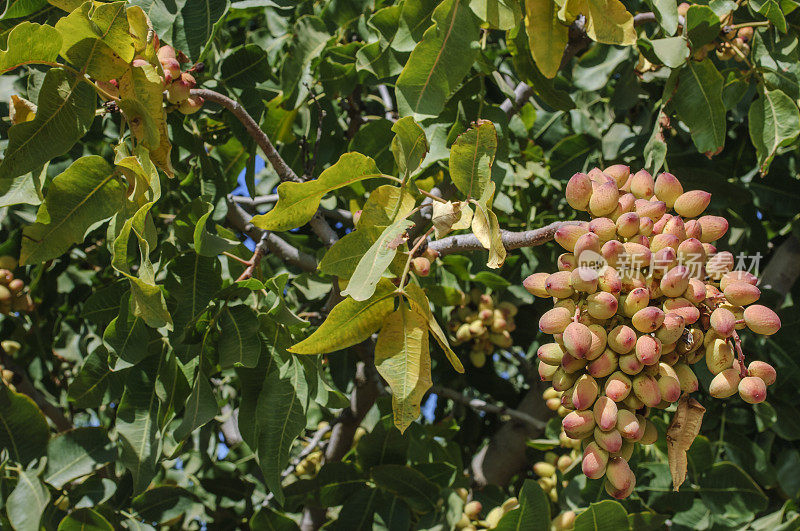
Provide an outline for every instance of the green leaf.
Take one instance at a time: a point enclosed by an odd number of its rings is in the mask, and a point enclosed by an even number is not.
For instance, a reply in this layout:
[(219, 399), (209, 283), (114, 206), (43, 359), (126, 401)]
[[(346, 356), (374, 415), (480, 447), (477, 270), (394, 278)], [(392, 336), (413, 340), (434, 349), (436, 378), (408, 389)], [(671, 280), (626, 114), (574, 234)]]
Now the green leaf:
[(156, 464), (161, 453), (161, 439), (158, 427), (159, 399), (156, 390), (156, 379), (162, 364), (163, 357), (152, 356), (126, 371), (126, 387), (119, 404), (116, 420), (116, 428), (121, 448), (121, 462), (132, 473), (134, 493), (140, 493), (148, 487), (155, 474)]
[(562, 9), (567, 15), (561, 16), (562, 20), (574, 20), (579, 13), (586, 17), (585, 28), (586, 34), (594, 41), (607, 44), (620, 45), (634, 45), (636, 41), (636, 33), (633, 22), (633, 17), (627, 10), (624, 4), (618, 0), (567, 0)]
[(84, 427), (75, 429), (59, 434), (50, 441), (47, 448), (47, 466), (43, 480), (58, 489), (74, 480), (90, 474), (107, 463), (116, 458), (116, 449), (112, 446), (104, 429), (99, 427)]
[(491, 178), (491, 171), (497, 149), (497, 132), (493, 122), (486, 120), (479, 120), (476, 124), (458, 137), (451, 147), (449, 162), (449, 168), (452, 181), (461, 192), (468, 198), (480, 198), (484, 193)]
[(652, 40), (653, 51), (660, 61), (665, 65), (671, 68), (677, 68), (684, 64), (690, 55), (690, 51), (688, 43), (684, 37), (672, 37)]
[(84, 303), (80, 316), (102, 327), (106, 325), (119, 314), (120, 304), (121, 300), (129, 290), (128, 283), (123, 280), (119, 280), (102, 287), (98, 287)]
[(78, 159), (66, 170), (55, 178), (49, 186), (45, 202), (40, 206), (37, 216), (37, 222), (24, 228), (20, 263), (27, 264), (42, 262), (59, 256), (68, 250), (72, 244), (82, 242), (89, 228), (96, 223), (109, 218), (122, 207), (125, 196), (126, 187), (113, 169), (101, 156), (86, 156)]
[(606, 500), (596, 503), (591, 503), (589, 507), (578, 515), (575, 520), (574, 531), (602, 531), (610, 529), (628, 529), (627, 513), (625, 509), (619, 502), (611, 500)]
[(138, 515), (146, 521), (160, 523), (168, 522), (181, 516), (191, 509), (193, 505), (197, 503), (197, 499), (192, 493), (181, 487), (164, 485), (150, 489), (136, 497), (132, 500), (131, 505)]
[(741, 525), (753, 519), (756, 514), (762, 511), (767, 507), (768, 499), (752, 478), (745, 473), (742, 469), (730, 462), (717, 462), (702, 476), (699, 481), (701, 498), (706, 507), (714, 514), (724, 515), (733, 525)]
[[(62, 36), (61, 55), (77, 65), (82, 65), (83, 61), (74, 61), (71, 52), (74, 46), (84, 40), (99, 41), (106, 45), (123, 64), (129, 63), (134, 59), (135, 49), (133, 39), (130, 34), (126, 10), (127, 3), (121, 1), (95, 5), (87, 1), (68, 15), (58, 20), (55, 27)], [(97, 46), (97, 42), (93, 42), (92, 46)]]
[(194, 385), (185, 406), (183, 418), (180, 424), (175, 430), (173, 435), (176, 441), (181, 441), (187, 438), (194, 430), (212, 420), (218, 412), (219, 408), (217, 402), (206, 375), (199, 369), (195, 377)]
[(176, 332), (184, 333), (189, 326), (204, 312), (214, 295), (221, 287), (222, 283), (219, 259), (201, 256), (192, 252), (177, 257), (170, 262), (169, 267), (170, 274), (165, 283), (169, 295), (177, 301), (176, 307), (172, 314)]
[(491, 268), (500, 268), (506, 259), (506, 251), (502, 241), (502, 237), (498, 220), (496, 215), (491, 209), (491, 203), (495, 189), (494, 183), (490, 181), (482, 196), (478, 201), (473, 201), (476, 207), (472, 222), (472, 231), (484, 247), (489, 250), (489, 256), (487, 262), (487, 266)]
[(408, 178), (413, 172), (417, 170), (430, 149), (424, 132), (411, 115), (400, 119), (392, 125), (391, 130), (396, 134), (391, 143), (391, 150), (393, 154), (400, 174)]
[(207, 202), (202, 202), (203, 206), (206, 210), (204, 214), (200, 216), (195, 227), (193, 235), (193, 242), (197, 253), (202, 256), (215, 257), (224, 252), (232, 249), (241, 243), (237, 240), (231, 240), (210, 232), (207, 229), (208, 220), (214, 210), (213, 205)]
[(664, 137), (661, 120), (664, 115), (662, 106), (656, 114), (652, 133), (644, 149), (645, 167), (653, 174), (657, 174), (663, 166), (666, 158), (667, 146)]
[(69, 386), (68, 393), (69, 400), (78, 408), (100, 407), (104, 395), (109, 385), (109, 381), (113, 378), (115, 373), (109, 369), (106, 359), (107, 355), (105, 347), (101, 347), (92, 351), (85, 359), (83, 365)]
[(365, 301), (358, 301), (348, 298), (336, 305), (323, 323), (312, 335), (287, 350), (299, 354), (320, 354), (340, 350), (358, 343), (366, 339), (379, 329), (386, 315), (392, 311), (396, 288), (391, 282), (385, 279), (381, 279), (378, 284), (374, 296)]
[(335, 462), (326, 462), (319, 471), (316, 477), (320, 485), (320, 502), (323, 507), (331, 507), (341, 505), (354, 492), (362, 488), (365, 483), (365, 479), (358, 471), (353, 463)]
[(290, 518), (267, 507), (261, 507), (251, 518), (249, 522), (249, 528), (254, 531), (299, 531), (298, 525)]
[(237, 364), (247, 367), (253, 367), (257, 365), (261, 352), (261, 342), (258, 334), (259, 324), (256, 314), (248, 306), (240, 305), (232, 307), (227, 307), (222, 310), (220, 321), (221, 333), (217, 348), (220, 365), (224, 368), (232, 367)]
[[(36, 116), (34, 120), (12, 126), (8, 132), (8, 142), (0, 169), (0, 182), (37, 170), (45, 163), (67, 152), (86, 132), (94, 119), (96, 97), (93, 89), (79, 78), (59, 68), (52, 68), (47, 73), (38, 96)], [(51, 38), (53, 37), (40, 31), (36, 33), (36, 37)], [(4, 59), (18, 60), (19, 56), (8, 57)]]
[(422, 473), (409, 467), (402, 465), (387, 464), (373, 467), (370, 471), (371, 478), (377, 486), (403, 499), (417, 512), (424, 513), (433, 510), (435, 506), (436, 495), (440, 489), (437, 485), (427, 480)]
[[(229, 0), (187, 0), (180, 5), (180, 10), (176, 15), (172, 15), (173, 24), (171, 30), (171, 45), (187, 54), (192, 61), (200, 61), (205, 55), (211, 44), (212, 39), (216, 32), (220, 22), (229, 9), (230, 4)], [(175, 4), (165, 3), (173, 9)], [(168, 22), (170, 17), (165, 17)]]
[(5, 504), (9, 522), (15, 531), (39, 531), (42, 515), (50, 500), (50, 493), (38, 478), (35, 470), (19, 472), (17, 484), (13, 491), (9, 494)]
[(699, 62), (691, 61), (680, 70), (678, 85), (675, 96), (672, 101), (679, 118), (688, 126), (691, 132), (693, 141), (698, 151), (710, 157), (722, 150), (725, 142), (725, 109), (722, 99), (722, 91), (723, 79), (711, 60), (707, 59)]
[(542, 101), (555, 109), (567, 111), (576, 107), (570, 96), (566, 91), (555, 88), (554, 80), (546, 77), (534, 63), (525, 27), (520, 27), (510, 30), (507, 34), (507, 45), (512, 57), (514, 66), (520, 78), (528, 84)]
[(445, 0), (434, 10), (433, 17), (434, 25), (429, 28), (412, 53), (396, 82), (396, 96), (399, 110), (402, 116), (413, 114), (417, 119), (436, 116), (442, 111), (446, 102), (468, 72), (478, 53), (478, 26), (477, 21), (467, 4), (467, 0)]
[(450, 346), (446, 335), (431, 312), (428, 298), (423, 290), (417, 285), (412, 283), (407, 285), (405, 289), (409, 302), (415, 311), (426, 317), (428, 324), (429, 331), (445, 353), (446, 356), (455, 370), (460, 373), (464, 373), (464, 367), (455, 353)]
[(661, 26), (667, 34), (674, 35), (677, 30), (678, 24), (678, 17), (677, 4), (670, 0), (648, 0), (648, 4), (651, 6), (656, 18)]
[(697, 50), (706, 44), (713, 42), (718, 37), (721, 28), (719, 16), (709, 7), (704, 5), (692, 5), (688, 10), (686, 16), (686, 33), (693, 50)]
[(380, 497), (378, 489), (366, 488), (349, 497), (342, 507), (338, 518), (330, 527), (335, 531), (373, 531), (373, 527), (374, 517)]
[(149, 330), (143, 318), (135, 315), (131, 307), (130, 297), (127, 295), (122, 298), (119, 308), (119, 315), (110, 322), (103, 334), (103, 339), (115, 354), (128, 363), (135, 364), (149, 355), (148, 346), (150, 338)]
[(280, 504), (285, 500), (281, 484), (282, 478), (281, 473), (288, 463), (292, 444), (306, 426), (306, 417), (305, 408), (298, 394), (297, 386), (302, 381), (289, 378), (282, 378), (278, 369), (269, 372), (258, 399), (257, 418), (258, 432), (258, 451), (259, 465), (264, 475), (265, 483)]
[(372, 158), (356, 153), (344, 153), (335, 164), (323, 171), (317, 179), (301, 183), (291, 182), (284, 182), (278, 186), (277, 191), (279, 198), (278, 203), (266, 214), (258, 215), (252, 218), (252, 223), (256, 226), (265, 230), (284, 231), (304, 225), (313, 217), (319, 207), (319, 203), (323, 196), (336, 189), (370, 178), (379, 177), (381, 174)]
[(550, 512), (550, 503), (541, 487), (534, 480), (526, 479), (519, 492), (519, 507), (509, 512), (502, 517), (495, 529), (499, 531), (538, 530), (549, 530), (551, 521)]
[(559, 5), (553, 0), (525, 0), (526, 14), (524, 20), (531, 54), (539, 70), (547, 78), (554, 78), (559, 70), (564, 52), (568, 39), (568, 27), (562, 23), (558, 18)]
[(327, 275), (336, 276), (343, 279), (349, 279), (365, 254), (378, 239), (385, 228), (372, 226), (365, 223), (364, 226), (347, 234), (336, 242), (324, 255), (318, 266), (319, 271)]
[(49, 429), (46, 419), (33, 400), (26, 396), (11, 390), (4, 385), (0, 385), (0, 445), (0, 449), (6, 449), (12, 460), (25, 465), (34, 459), (40, 458), (44, 455), (49, 437)]
[(81, 508), (73, 511), (62, 519), (58, 526), (58, 531), (113, 531), (114, 528), (109, 521), (104, 518), (101, 514), (89, 508)]
[(392, 185), (382, 185), (371, 192), (362, 210), (358, 225), (359, 228), (369, 228), (374, 227), (382, 229), (390, 225), (397, 219), (407, 217), (416, 205), (413, 196), (399, 187)]
[(430, 371), (431, 365), (428, 341), (428, 320), (425, 315), (413, 309), (406, 302), (401, 302), (400, 307), (386, 316), (377, 339), (375, 350), (375, 365), (379, 373), (392, 389), (392, 401), (395, 425), (402, 433), (419, 417), (421, 399), (432, 384)]
[(476, 16), (485, 22), (492, 29), (508, 30), (516, 26), (522, 18), (522, 15), (519, 3), (515, 0), (471, 0), (470, 6)]
[(773, 159), (779, 148), (790, 145), (797, 137), (800, 132), (800, 114), (794, 101), (781, 91), (764, 89), (760, 97), (752, 103), (748, 112), (749, 134), (758, 155), (759, 168), (762, 175), (766, 174)]
[(783, 33), (787, 33), (787, 23), (779, 2), (775, 0), (753, 0), (750, 4), (753, 9), (775, 25), (776, 29)]
[(254, 44), (248, 44), (235, 49), (223, 61), (220, 68), (220, 82), (225, 85), (238, 88), (249, 88), (270, 78), (270, 67), (268, 55), (261, 47)]
[(35, 170), (30, 173), (12, 178), (8, 178), (0, 179), (0, 207), (10, 206), (20, 204), (40, 205), (43, 200), (42, 187), (46, 180), (48, 164), (47, 163), (39, 170)]
[(345, 290), (341, 292), (341, 296), (350, 296), (356, 301), (364, 301), (370, 298), (375, 292), (376, 287), (386, 269), (392, 262), (396, 255), (398, 246), (404, 243), (402, 236), (414, 223), (405, 219), (399, 219), (384, 229), (378, 238), (362, 256), (351, 277)]
[(472, 280), (478, 282), (491, 289), (501, 289), (510, 286), (511, 284), (508, 280), (501, 276), (488, 271), (480, 271), (473, 276)]
[(33, 63), (52, 63), (57, 59), (61, 46), (61, 36), (54, 27), (25, 21), (14, 26), (8, 35), (5, 49), (0, 49), (0, 75), (21, 66)]
[(284, 95), (289, 101), (288, 108), (294, 108), (307, 93), (307, 89), (302, 86), (302, 81), (309, 81), (311, 73), (310, 68), (312, 61), (320, 55), (327, 41), (331, 38), (322, 19), (316, 16), (304, 15), (297, 19), (292, 29), (292, 39), (290, 49), (286, 55), (280, 71), (280, 86)]
[(46, 0), (8, 0), (8, 1), (2, 14), (0, 14), (0, 20), (5, 20), (25, 17), (38, 11), (49, 4)]

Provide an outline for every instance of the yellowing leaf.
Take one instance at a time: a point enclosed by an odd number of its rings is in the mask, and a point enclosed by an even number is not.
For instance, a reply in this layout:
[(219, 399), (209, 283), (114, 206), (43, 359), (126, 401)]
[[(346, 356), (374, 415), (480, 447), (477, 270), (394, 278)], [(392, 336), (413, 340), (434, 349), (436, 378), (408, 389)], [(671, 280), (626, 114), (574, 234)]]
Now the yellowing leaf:
[(506, 255), (506, 251), (503, 244), (499, 223), (495, 214), (491, 209), (491, 203), (494, 193), (495, 187), (493, 182), (490, 182), (483, 196), (479, 201), (475, 201), (476, 209), (472, 222), (472, 231), (484, 247), (489, 250), (489, 257), (487, 261), (487, 266), (491, 268), (499, 268), (504, 263)]
[(568, 27), (561, 22), (558, 17), (559, 7), (554, 0), (525, 0), (526, 11), (524, 21), (532, 56), (540, 71), (548, 78), (554, 78), (559, 69), (568, 39)]
[(635, 45), (637, 37), (633, 22), (633, 16), (628, 12), (623, 3), (618, 0), (567, 0), (563, 9), (564, 13), (563, 20), (573, 20), (579, 15), (586, 16), (585, 28), (586, 34), (594, 41), (607, 44), (622, 45)]
[(680, 400), (666, 435), (668, 455), (668, 460), (674, 488), (677, 492), (685, 479), (687, 471), (687, 460), (686, 453), (699, 433), (705, 409), (700, 403), (684, 393)]
[(444, 237), (453, 230), (456, 224), (463, 225), (462, 219), (467, 216), (472, 217), (472, 211), (465, 202), (453, 202), (449, 201), (445, 203), (434, 201), (432, 207), (432, 221), (435, 228), (435, 237), (438, 239)]
[(407, 177), (415, 171), (420, 165), (428, 152), (429, 146), (424, 131), (416, 122), (413, 117), (408, 116), (398, 120), (390, 129), (397, 134), (393, 139), (391, 145), (391, 149), (397, 164), (400, 174)]
[(22, 123), (34, 120), (35, 118), (37, 108), (36, 105), (29, 101), (16, 95), (11, 95), (9, 103), (9, 115), (12, 125), (16, 125)]
[(377, 340), (375, 350), (375, 364), (379, 373), (386, 381), (392, 390), (392, 397), (395, 426), (402, 432), (419, 417), (421, 399), (432, 384), (430, 371), (431, 367), (428, 341), (427, 320), (423, 315), (414, 310), (405, 302), (401, 302), (400, 306), (397, 310), (386, 316)]
[(20, 66), (33, 63), (46, 63), (55, 61), (61, 47), (61, 37), (57, 30), (51, 26), (27, 22), (22, 22), (13, 28), (8, 35), (5, 49), (0, 50), (0, 73), (5, 73)]
[(385, 316), (391, 312), (394, 306), (393, 299), (396, 289), (392, 283), (385, 279), (381, 279), (378, 284), (374, 295), (366, 301), (356, 301), (349, 297), (335, 306), (320, 327), (307, 338), (288, 349), (291, 352), (299, 354), (322, 354), (343, 349), (363, 341), (380, 328)]
[(444, 332), (441, 328), (430, 310), (429, 301), (424, 291), (417, 284), (409, 283), (405, 289), (409, 302), (414, 310), (426, 317), (428, 323), (429, 331), (445, 353), (449, 361), (456, 371), (460, 373), (464, 373), (464, 367), (455, 353), (451, 348)]
[(358, 223), (358, 227), (380, 227), (381, 229), (391, 224), (395, 219), (407, 217), (415, 205), (414, 198), (408, 193), (401, 193), (401, 187), (392, 185), (382, 185), (371, 192), (363, 208), (361, 216)]
[(372, 158), (358, 153), (344, 153), (335, 164), (321, 173), (318, 179), (302, 183), (292, 182), (285, 182), (279, 185), (277, 189), (279, 200), (272, 210), (264, 214), (253, 217), (252, 223), (263, 230), (284, 231), (304, 225), (313, 217), (323, 196), (332, 191), (365, 179), (376, 177), (382, 175)]

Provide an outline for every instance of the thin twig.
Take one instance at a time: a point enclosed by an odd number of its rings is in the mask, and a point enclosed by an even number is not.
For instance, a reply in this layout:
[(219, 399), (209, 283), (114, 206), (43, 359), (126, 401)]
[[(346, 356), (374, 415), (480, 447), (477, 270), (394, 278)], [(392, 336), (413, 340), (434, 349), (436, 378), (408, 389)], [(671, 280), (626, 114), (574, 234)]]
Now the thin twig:
[(468, 406), (473, 409), (499, 415), (506, 415), (527, 424), (537, 430), (541, 430), (546, 427), (546, 423), (526, 413), (513, 409), (489, 403), (483, 400), (475, 398), (471, 398), (454, 390), (436, 385), (431, 388), (431, 392), (445, 398), (459, 402)]
[(264, 231), (255, 247), (254, 252), (248, 263), (248, 265), (244, 272), (237, 278), (237, 281), (242, 281), (251, 278), (259, 266), (262, 258), (268, 249), (268, 241), (270, 233), (269, 231)]
[[(503, 244), (506, 250), (537, 246), (552, 240), (557, 230), (565, 225), (582, 223), (578, 221), (553, 222), (543, 228), (519, 232), (502, 231), (501, 235)], [(483, 244), (473, 234), (461, 234), (447, 237), (429, 242), (428, 247), (444, 255), (475, 250), (484, 250)]]

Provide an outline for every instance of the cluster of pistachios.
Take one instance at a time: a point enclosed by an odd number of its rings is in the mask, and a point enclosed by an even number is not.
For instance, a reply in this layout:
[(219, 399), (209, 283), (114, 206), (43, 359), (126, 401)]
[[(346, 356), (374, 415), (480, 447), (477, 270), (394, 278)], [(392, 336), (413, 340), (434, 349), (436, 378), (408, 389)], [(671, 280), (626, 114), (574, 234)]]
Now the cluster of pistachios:
[(34, 304), (23, 280), (15, 277), (12, 271), (17, 265), (17, 261), (14, 257), (4, 256), (0, 258), (0, 266), (5, 266), (0, 269), (0, 313), (5, 314), (9, 314), (17, 312), (31, 312), (34, 308)]
[(514, 304), (505, 301), (496, 303), (491, 295), (483, 293), (477, 289), (473, 289), (464, 299), (463, 304), (453, 311), (449, 324), (449, 328), (455, 337), (452, 341), (453, 345), (471, 344), (470, 359), (472, 364), (480, 369), (486, 362), (486, 357), (494, 352), (497, 347), (507, 349), (514, 343), (510, 334), (516, 327), (514, 317), (517, 313), (517, 308)]
[(755, 303), (760, 295), (755, 274), (736, 269), (733, 254), (718, 251), (712, 243), (728, 232), (727, 219), (703, 214), (712, 196), (703, 190), (684, 191), (678, 179), (666, 172), (654, 179), (645, 169), (632, 174), (627, 166), (617, 165), (574, 175), (566, 186), (567, 203), (577, 210), (589, 212), (593, 220), (561, 226), (554, 238), (567, 252), (558, 258), (558, 273), (535, 273), (524, 280), (524, 287), (535, 296), (553, 298), (555, 307), (540, 317), (539, 328), (555, 340), (538, 348), (539, 374), (561, 395), (548, 398), (563, 416), (563, 428), (568, 437), (583, 440), (582, 470), (590, 479), (605, 477), (606, 492), (619, 499), (629, 496), (635, 485), (635, 476), (627, 463), (636, 441), (651, 445), (658, 437), (655, 426), (646, 418), (651, 408), (665, 408), (678, 401), (682, 394), (696, 391), (699, 384), (691, 365), (704, 358), (714, 376), (708, 393), (721, 399), (737, 393), (750, 404), (765, 400), (767, 386), (775, 381), (775, 370), (765, 362), (755, 361), (746, 366), (737, 331), (746, 327), (757, 334), (774, 334), (780, 327), (779, 317), (769, 308)]

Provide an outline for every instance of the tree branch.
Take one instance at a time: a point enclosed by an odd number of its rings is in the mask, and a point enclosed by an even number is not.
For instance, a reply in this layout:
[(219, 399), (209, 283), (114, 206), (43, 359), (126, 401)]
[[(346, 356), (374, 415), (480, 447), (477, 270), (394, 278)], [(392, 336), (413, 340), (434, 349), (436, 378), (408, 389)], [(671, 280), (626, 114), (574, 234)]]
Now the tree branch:
[[(266, 237), (266, 246), (268, 250), (279, 257), (287, 263), (309, 272), (314, 272), (316, 269), (316, 260), (314, 256), (300, 251), (281, 238), (270, 232)], [(232, 227), (248, 236), (256, 242), (261, 241), (264, 231), (256, 227), (250, 222), (251, 216), (248, 214), (229, 197), (227, 202), (228, 206), (227, 221)]]
[(436, 385), (431, 388), (431, 392), (445, 398), (456, 401), (468, 406), (473, 409), (499, 415), (506, 415), (512, 418), (528, 425), (535, 430), (544, 430), (547, 423), (524, 412), (502, 406), (492, 404), (480, 399), (475, 398), (471, 398), (454, 390)]
[(256, 142), (282, 181), (302, 182), (301, 178), (293, 171), (280, 155), (265, 133), (260, 128), (255, 121), (239, 103), (225, 95), (209, 89), (191, 89), (192, 96), (200, 96), (205, 100), (219, 104), (231, 112), (244, 126), (249, 134)]
[[(502, 231), (502, 239), (504, 247), (508, 250), (541, 245), (553, 239), (556, 231), (563, 225), (582, 223), (578, 221), (565, 221), (552, 223), (542, 228), (519, 232)], [(429, 242), (428, 247), (444, 255), (467, 251), (481, 250), (485, 249), (474, 234), (461, 234), (447, 237)]]

